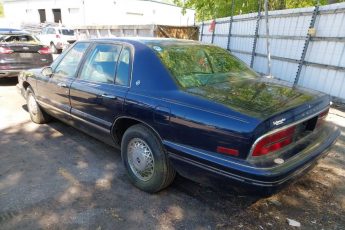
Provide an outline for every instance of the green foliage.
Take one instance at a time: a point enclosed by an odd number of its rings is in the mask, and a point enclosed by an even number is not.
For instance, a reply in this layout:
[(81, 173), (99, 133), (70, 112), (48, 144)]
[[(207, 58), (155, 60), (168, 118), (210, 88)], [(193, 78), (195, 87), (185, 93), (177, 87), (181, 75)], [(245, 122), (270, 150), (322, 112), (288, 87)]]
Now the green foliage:
[(4, 17), (4, 12), (3, 5), (0, 1), (0, 17)]
[[(289, 0), (288, 2), (287, 0), (286, 8), (300, 8), (305, 7), (312, 6), (316, 5), (318, 1), (316, 0), (302, 0), (304, 1), (298, 0)], [(320, 5), (323, 5), (328, 4), (328, 0), (320, 0)]]
[[(230, 16), (231, 14), (231, 10), (232, 0), (212, 0), (214, 1), (206, 0), (174, 0), (174, 3), (184, 8), (194, 8), (196, 11), (196, 20), (199, 21)], [(282, 0), (269, 0), (269, 10), (277, 10), (295, 8), (305, 7), (317, 5), (318, 1), (321, 5), (338, 2), (344, 2), (345, 0)], [(264, 0), (234, 0), (234, 15), (245, 14), (249, 13), (258, 12), (259, 6), (263, 11)]]

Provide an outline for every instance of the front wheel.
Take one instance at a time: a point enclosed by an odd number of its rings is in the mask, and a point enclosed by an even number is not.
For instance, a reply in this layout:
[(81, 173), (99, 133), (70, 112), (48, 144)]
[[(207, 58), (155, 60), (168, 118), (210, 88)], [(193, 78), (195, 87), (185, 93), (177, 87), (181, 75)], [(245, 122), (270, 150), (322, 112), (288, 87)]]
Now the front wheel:
[(36, 123), (41, 124), (46, 123), (51, 120), (51, 117), (43, 111), (37, 102), (33, 90), (29, 87), (27, 90), (26, 96), (28, 111), (30, 115), (31, 120)]
[(135, 125), (127, 129), (122, 139), (121, 146), (121, 153), (123, 162), (131, 181), (135, 186), (144, 191), (152, 193), (160, 191), (170, 185), (174, 179), (176, 173), (168, 159), (167, 155), (163, 148), (161, 143), (154, 133), (149, 129), (142, 125)]

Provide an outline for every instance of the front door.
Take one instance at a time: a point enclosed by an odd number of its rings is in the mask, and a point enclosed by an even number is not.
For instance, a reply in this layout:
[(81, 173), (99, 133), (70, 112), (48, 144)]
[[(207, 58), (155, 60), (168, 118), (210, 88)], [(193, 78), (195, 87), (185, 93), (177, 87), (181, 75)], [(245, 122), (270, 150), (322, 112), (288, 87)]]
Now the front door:
[(80, 128), (90, 130), (90, 134), (107, 141), (105, 139), (110, 138), (110, 131), (115, 118), (122, 113), (124, 101), (129, 88), (130, 68), (130, 49), (119, 44), (95, 44), (93, 48), (89, 53), (85, 60), (83, 67), (80, 71), (77, 79), (72, 83), (70, 93), (71, 97), (71, 115), (76, 119), (75, 122), (79, 124)]
[(83, 43), (78, 43), (73, 47), (62, 57), (57, 60), (58, 63), (54, 62), (52, 66), (53, 72), (52, 77), (43, 77), (38, 83), (37, 87), (39, 91), (39, 97), (38, 99), (44, 107), (49, 107), (49, 111), (59, 118), (63, 120), (67, 120), (70, 116), (70, 111), (71, 107), (70, 103), (69, 94), (70, 87), (77, 74), (77, 71), (84, 55), (90, 43)]

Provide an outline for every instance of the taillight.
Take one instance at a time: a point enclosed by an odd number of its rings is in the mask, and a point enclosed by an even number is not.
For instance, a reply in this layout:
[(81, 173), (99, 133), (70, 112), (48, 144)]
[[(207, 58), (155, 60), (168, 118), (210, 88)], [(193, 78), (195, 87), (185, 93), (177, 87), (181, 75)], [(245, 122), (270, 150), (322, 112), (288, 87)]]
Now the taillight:
[(219, 153), (226, 154), (234, 156), (238, 156), (239, 155), (239, 151), (235, 149), (228, 148), (220, 146), (217, 146), (217, 152)]
[(325, 119), (326, 119), (329, 112), (329, 107), (328, 109), (319, 114), (318, 117), (316, 125), (316, 127), (318, 127), (324, 123)]
[(39, 51), (38, 49), (38, 53), (43, 54), (51, 54), (51, 51), (49, 47), (42, 47)]
[(10, 54), (14, 52), (12, 49), (5, 47), (0, 47), (0, 54)]
[(257, 143), (256, 144), (252, 154), (252, 156), (261, 156), (278, 150), (292, 143), (293, 141), (293, 137), (295, 133), (295, 126), (293, 126), (277, 132), (264, 137)]
[(326, 119), (327, 116), (329, 112), (329, 107), (328, 109), (324, 111), (318, 115), (318, 119), (324, 119), (322, 120)]
[(60, 38), (60, 35), (58, 34), (56, 34), (56, 38)]

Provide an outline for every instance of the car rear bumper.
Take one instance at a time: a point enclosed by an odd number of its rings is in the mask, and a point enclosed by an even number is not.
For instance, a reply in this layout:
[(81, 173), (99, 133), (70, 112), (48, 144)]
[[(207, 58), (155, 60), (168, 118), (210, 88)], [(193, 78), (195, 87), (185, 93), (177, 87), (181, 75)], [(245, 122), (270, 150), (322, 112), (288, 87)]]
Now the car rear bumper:
[(169, 153), (169, 157), (175, 168), (181, 175), (196, 181), (212, 184), (216, 183), (221, 184), (244, 186), (251, 189), (269, 191), (274, 191), (300, 175), (304, 175), (304, 173), (313, 167), (316, 163), (318, 159), (327, 155), (328, 149), (336, 140), (340, 133), (339, 129), (331, 125), (325, 125), (321, 132), (309, 137), (311, 140), (306, 147), (297, 154), (282, 164), (267, 168), (257, 166), (247, 161), (234, 159), (214, 153), (206, 152), (169, 142), (165, 141), (164, 144)]

